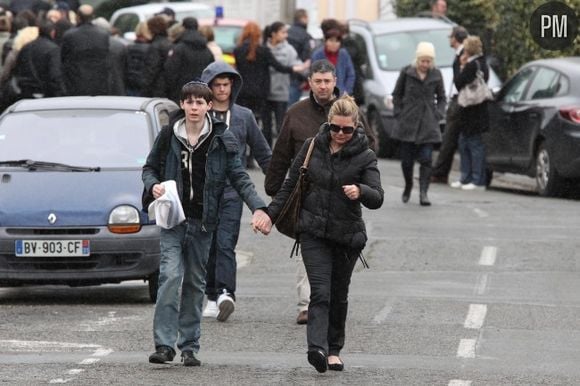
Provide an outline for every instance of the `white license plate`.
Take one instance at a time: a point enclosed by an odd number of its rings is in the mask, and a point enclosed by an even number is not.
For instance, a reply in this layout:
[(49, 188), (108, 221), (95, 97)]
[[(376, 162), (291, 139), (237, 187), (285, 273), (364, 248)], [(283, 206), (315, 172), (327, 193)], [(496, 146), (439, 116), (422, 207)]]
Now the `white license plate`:
[(55, 256), (90, 256), (90, 240), (15, 240), (15, 255), (18, 256), (46, 257)]

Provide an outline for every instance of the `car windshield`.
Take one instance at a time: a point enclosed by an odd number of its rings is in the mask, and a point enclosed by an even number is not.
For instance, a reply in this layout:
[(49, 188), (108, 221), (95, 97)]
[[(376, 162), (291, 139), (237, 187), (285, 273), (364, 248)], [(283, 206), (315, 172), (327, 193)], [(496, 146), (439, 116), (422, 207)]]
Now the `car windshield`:
[(144, 163), (150, 147), (149, 123), (146, 114), (141, 112), (106, 110), (56, 110), (58, 111), (23, 112), (7, 114), (0, 123), (0, 161), (29, 159), (44, 162), (55, 162), (71, 165), (107, 168), (140, 168)]
[(435, 65), (438, 67), (448, 67), (452, 65), (455, 55), (455, 51), (450, 47), (448, 35), (451, 29), (441, 29), (437, 30), (408, 31), (379, 35), (375, 37), (374, 41), (377, 58), (379, 65), (382, 70), (397, 71), (409, 64), (415, 59), (415, 51), (418, 43), (422, 41), (430, 42), (434, 45), (436, 54)]
[(215, 37), (216, 42), (225, 53), (232, 53), (237, 43), (242, 28), (237, 26), (213, 26)]

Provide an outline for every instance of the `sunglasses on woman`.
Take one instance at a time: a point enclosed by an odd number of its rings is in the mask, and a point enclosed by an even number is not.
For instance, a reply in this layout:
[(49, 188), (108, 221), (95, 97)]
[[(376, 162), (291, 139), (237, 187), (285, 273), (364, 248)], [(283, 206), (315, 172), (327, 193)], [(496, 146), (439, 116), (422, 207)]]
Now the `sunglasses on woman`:
[(329, 126), (331, 131), (338, 133), (342, 130), (343, 134), (351, 134), (354, 132), (355, 128), (351, 126), (346, 126), (342, 127), (335, 124), (330, 124)]

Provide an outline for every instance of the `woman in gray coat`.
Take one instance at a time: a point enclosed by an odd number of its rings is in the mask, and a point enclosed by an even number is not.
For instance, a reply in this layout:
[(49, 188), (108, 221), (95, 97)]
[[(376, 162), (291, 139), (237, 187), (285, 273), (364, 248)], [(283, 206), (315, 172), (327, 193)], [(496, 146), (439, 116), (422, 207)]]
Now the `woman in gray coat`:
[(394, 134), (395, 138), (401, 141), (400, 148), (401, 163), (405, 186), (402, 196), (402, 202), (407, 203), (410, 197), (413, 184), (413, 173), (414, 161), (418, 160), (420, 167), (420, 205), (425, 206), (431, 205), (427, 196), (432, 166), (432, 153), (434, 144), (441, 142), (441, 135), (438, 122), (444, 117), (446, 102), (442, 74), (434, 65), (435, 53), (434, 46), (428, 42), (420, 42), (417, 47), (415, 63), (402, 69), (393, 92), (394, 114), (398, 122), (398, 127)]

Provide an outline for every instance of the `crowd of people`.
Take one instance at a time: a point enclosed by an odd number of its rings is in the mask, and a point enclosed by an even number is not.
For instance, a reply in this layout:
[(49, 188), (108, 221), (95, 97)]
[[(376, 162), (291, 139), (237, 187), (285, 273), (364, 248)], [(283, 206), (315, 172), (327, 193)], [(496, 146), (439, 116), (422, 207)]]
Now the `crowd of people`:
[[(175, 227), (161, 230), (159, 285), (153, 324), (155, 352), (148, 357), (151, 363), (171, 362), (179, 348), (185, 366), (197, 366), (202, 317), (226, 321), (236, 308), (236, 250), (244, 202), (253, 213), (252, 228), (268, 235), (290, 196), (307, 153), (312, 165), (307, 172), (308, 185), (297, 225), (296, 246), (302, 249), (297, 259), (298, 324), (307, 324), (308, 362), (319, 372), (344, 369), (340, 353), (344, 345), (349, 286), (353, 269), (368, 241), (360, 205), (377, 210), (384, 200), (375, 152), (376, 140), (358, 106), (363, 102), (359, 51), (349, 40), (347, 25), (331, 18), (322, 22), (323, 42), (317, 49), (306, 29), (309, 20), (305, 10), (297, 10), (292, 27), (276, 21), (262, 30), (254, 21), (245, 24), (234, 52), (235, 68), (224, 62), (210, 26), (199, 27), (196, 18), (188, 17), (178, 22), (168, 7), (136, 27), (136, 41), (129, 43), (116, 34), (105, 19), (95, 18), (93, 7), (59, 0), (47, 8), (38, 6), (47, 2), (38, 0), (21, 9), (25, 1), (13, 2), (9, 8), (0, 10), (2, 36), (1, 109), (13, 102), (5, 91), (15, 79), (21, 90), (19, 98), (36, 98), (72, 95), (118, 95), (170, 98), (181, 107), (156, 140), (142, 170), (145, 189), (156, 199), (165, 193), (162, 181), (175, 180), (187, 220)], [(442, 75), (436, 65), (434, 44), (419, 42), (414, 60), (401, 71), (393, 92), (394, 113), (399, 123), (394, 136), (401, 142), (401, 164), (405, 185), (401, 199), (406, 204), (412, 195), (414, 160), (419, 162), (420, 205), (431, 206), (427, 193), (430, 182), (446, 182), (455, 148), (459, 146), (461, 157), (461, 180), (450, 185), (470, 191), (485, 186), (485, 152), (480, 134), (487, 129), (487, 104), (458, 108), (456, 94), (472, 82), (479, 70), (487, 77), (488, 69), (481, 55), (481, 41), (461, 27), (455, 27), (448, 38), (457, 55), (453, 65), (455, 90), (448, 109)], [(269, 206), (259, 196), (246, 171), (247, 157), (254, 158), (265, 175), (265, 192), (273, 198)], [(434, 145), (442, 141), (439, 124), (446, 114), (449, 125), (433, 172), (432, 155)]]

